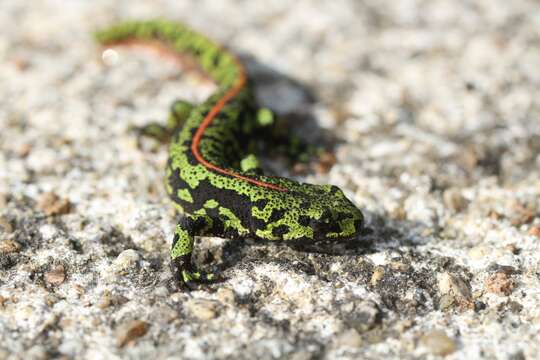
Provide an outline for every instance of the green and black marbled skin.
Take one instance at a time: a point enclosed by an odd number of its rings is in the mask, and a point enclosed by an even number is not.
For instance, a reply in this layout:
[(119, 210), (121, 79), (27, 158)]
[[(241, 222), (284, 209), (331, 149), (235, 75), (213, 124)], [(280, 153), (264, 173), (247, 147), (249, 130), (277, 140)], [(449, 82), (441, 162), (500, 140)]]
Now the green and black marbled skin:
[(132, 40), (158, 42), (174, 52), (191, 55), (205, 72), (215, 80), (219, 89), (203, 103), (195, 106), (179, 100), (173, 104), (167, 127), (172, 134), (166, 177), (167, 192), (183, 216), (176, 227), (171, 253), (173, 270), (181, 283), (191, 286), (195, 283), (216, 280), (216, 275), (200, 272), (194, 268), (191, 259), (195, 236), (214, 236), (234, 239), (246, 237), (265, 240), (296, 242), (328, 240), (350, 240), (359, 238), (363, 220), (362, 212), (336, 186), (307, 184), (280, 177), (263, 175), (256, 158), (251, 152), (256, 134), (267, 133), (274, 121), (270, 110), (258, 108), (241, 64), (232, 54), (202, 35), (177, 22), (158, 20), (125, 22), (97, 33), (96, 38), (101, 44), (112, 45)]

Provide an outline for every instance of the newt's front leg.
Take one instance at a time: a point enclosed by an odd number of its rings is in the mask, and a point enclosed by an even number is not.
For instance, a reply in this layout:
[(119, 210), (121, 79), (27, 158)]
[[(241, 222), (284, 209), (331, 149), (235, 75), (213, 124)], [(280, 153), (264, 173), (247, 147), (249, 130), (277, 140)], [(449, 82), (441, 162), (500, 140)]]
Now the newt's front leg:
[(198, 271), (193, 265), (192, 260), (192, 255), (194, 244), (195, 236), (200, 236), (205, 235), (205, 231), (210, 225), (207, 218), (202, 216), (193, 217), (189, 216), (182, 218), (176, 226), (171, 252), (171, 266), (175, 279), (179, 281), (180, 285), (184, 285), (191, 289), (195, 287), (196, 283), (203, 283), (212, 282), (218, 280), (215, 274), (211, 273), (206, 273)]
[(171, 106), (169, 117), (165, 126), (158, 122), (153, 122), (141, 127), (131, 127), (139, 136), (143, 136), (153, 138), (163, 143), (167, 143), (176, 132), (183, 126), (194, 106), (192, 103), (182, 100), (176, 100)]

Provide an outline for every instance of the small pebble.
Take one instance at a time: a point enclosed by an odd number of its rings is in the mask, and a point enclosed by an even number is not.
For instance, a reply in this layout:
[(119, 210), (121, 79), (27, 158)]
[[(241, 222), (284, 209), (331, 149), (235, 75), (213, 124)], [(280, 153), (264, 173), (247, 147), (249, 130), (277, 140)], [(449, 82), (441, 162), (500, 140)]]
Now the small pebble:
[(528, 234), (530, 235), (540, 238), (540, 226), (533, 226), (529, 229)]
[(439, 289), (442, 294), (447, 294), (460, 296), (469, 299), (471, 298), (471, 294), (469, 284), (459, 276), (445, 272), (439, 276)]
[(439, 301), (439, 308), (442, 310), (446, 310), (451, 308), (455, 305), (454, 296), (447, 294), (443, 295), (442, 295)]
[[(458, 306), (462, 308), (470, 308), (474, 305), (471, 300), (472, 296), (469, 283), (457, 275), (446, 272), (438, 276), (438, 283), (439, 291), (442, 295), (446, 295), (453, 298), (453, 299)], [(445, 299), (445, 305), (449, 305), (449, 299)]]
[(487, 307), (487, 306), (484, 302), (480, 301), (475, 301), (474, 304), (474, 310), (475, 312), (479, 312), (486, 309)]
[(310, 351), (306, 350), (298, 350), (300, 351), (296, 351), (287, 358), (290, 360), (311, 360), (314, 358), (312, 353)]
[(107, 66), (113, 66), (117, 64), (119, 59), (119, 56), (117, 51), (113, 49), (107, 49), (103, 51), (102, 55), (102, 59), (103, 63)]
[(223, 303), (230, 304), (234, 304), (235, 302), (235, 294), (233, 290), (229, 288), (219, 288), (217, 292), (217, 298)]
[(25, 157), (29, 155), (32, 149), (32, 145), (28, 143), (25, 143), (18, 147), (16, 151), (19, 156), (24, 158)]
[(518, 255), (520, 251), (520, 249), (514, 244), (509, 244), (504, 247), (505, 249), (506, 250), (514, 255)]
[(124, 304), (130, 300), (121, 295), (112, 293), (110, 290), (105, 290), (101, 295), (96, 305), (97, 307), (101, 309), (105, 309), (111, 306), (116, 306)]
[(384, 277), (384, 274), (385, 272), (383, 267), (377, 266), (379, 267), (376, 267), (372, 274), (370, 281), (371, 286), (376, 286), (380, 280)]
[(519, 226), (525, 224), (527, 224), (533, 221), (536, 215), (536, 209), (529, 206), (524, 205), (518, 202), (514, 202), (511, 207), (510, 223), (515, 226)]
[(460, 191), (454, 188), (451, 188), (444, 191), (443, 195), (443, 199), (445, 206), (455, 212), (460, 212), (465, 209), (467, 205), (467, 201)]
[(514, 286), (514, 282), (506, 273), (502, 272), (497, 272), (486, 279), (485, 287), (488, 292), (502, 296), (507, 296), (511, 294), (513, 290)]
[(406, 273), (410, 271), (411, 270), (411, 266), (412, 265), (397, 261), (393, 261), (389, 264), (391, 268), (391, 269), (402, 273)]
[(136, 250), (130, 249), (122, 251), (114, 261), (113, 266), (114, 272), (118, 274), (120, 273), (124, 273), (130, 269), (135, 268), (138, 264), (140, 260), (140, 256)]
[(361, 346), (363, 342), (362, 338), (356, 329), (352, 328), (353, 329), (349, 329), (338, 335), (335, 341), (335, 347), (344, 347), (357, 348)]
[(405, 319), (405, 320), (400, 321), (397, 323), (396, 324), (396, 328), (399, 333), (402, 333), (409, 329), (414, 325), (414, 321), (409, 319)]
[(361, 333), (363, 333), (374, 328), (380, 323), (382, 315), (381, 311), (377, 305), (377, 304), (371, 301), (363, 301), (359, 303), (351, 303), (347, 304), (340, 309), (344, 312), (344, 318), (348, 325)]
[(118, 347), (123, 347), (130, 342), (135, 340), (145, 335), (148, 329), (148, 325), (146, 322), (139, 320), (132, 320), (117, 327), (115, 331), (115, 335)]
[(63, 265), (58, 265), (52, 270), (46, 273), (45, 272), (44, 278), (47, 283), (51, 285), (57, 285), (55, 286), (62, 284), (65, 280), (66, 275), (65, 273), (65, 269)]
[(51, 240), (58, 233), (58, 229), (55, 225), (49, 224), (43, 224), (43, 225), (39, 227), (39, 231), (44, 240)]
[(403, 206), (400, 205), (390, 210), (390, 216), (398, 220), (405, 220), (407, 215), (406, 211)]
[(53, 192), (47, 192), (42, 195), (39, 199), (37, 204), (38, 208), (48, 216), (62, 215), (69, 213), (71, 209), (71, 205), (69, 200), (61, 198)]
[(24, 356), (25, 354), (24, 359), (33, 360), (46, 360), (50, 359), (50, 358), (44, 345), (35, 345), (30, 348), (30, 349), (26, 350)]
[(216, 318), (218, 315), (218, 304), (213, 301), (201, 299), (193, 299), (188, 301), (185, 305), (188, 310), (191, 314), (193, 316), (201, 320), (208, 320)]
[(511, 354), (508, 358), (508, 360), (527, 360), (527, 358), (524, 354), (523, 350), (519, 350)]
[(319, 174), (325, 174), (329, 172), (332, 167), (336, 162), (336, 158), (334, 154), (330, 152), (324, 152), (324, 153), (320, 155), (319, 160), (315, 165), (315, 171)]
[(16, 253), (20, 251), (21, 249), (21, 245), (15, 241), (11, 240), (3, 240), (1, 241), (0, 242), (0, 254), (5, 255), (12, 253)]
[(303, 163), (295, 163), (292, 169), (292, 173), (296, 175), (300, 175), (305, 174), (307, 173), (309, 169), (307, 165)]
[(14, 59), (13, 58), (12, 63), (17, 70), (21, 72), (23, 72), (30, 68), (31, 66), (31, 62), (26, 58), (25, 58), (18, 57)]
[(108, 307), (112, 304), (112, 295), (110, 291), (109, 290), (105, 290), (102, 294), (97, 305), (100, 309), (104, 309)]
[(479, 245), (472, 248), (468, 251), (468, 255), (473, 259), (478, 260), (482, 259), (488, 255), (491, 251), (489, 248), (483, 245)]
[(0, 217), (0, 232), (5, 232), (3, 233), (9, 234), (13, 232), (13, 227), (9, 221), (4, 217)]
[(518, 302), (514, 301), (508, 301), (506, 304), (507, 309), (514, 313), (518, 313), (522, 311), (523, 309), (523, 305)]
[(456, 348), (456, 344), (454, 340), (446, 335), (445, 331), (439, 330), (433, 330), (423, 335), (420, 339), (420, 344), (427, 348), (430, 353), (434, 355), (445, 356), (455, 352)]

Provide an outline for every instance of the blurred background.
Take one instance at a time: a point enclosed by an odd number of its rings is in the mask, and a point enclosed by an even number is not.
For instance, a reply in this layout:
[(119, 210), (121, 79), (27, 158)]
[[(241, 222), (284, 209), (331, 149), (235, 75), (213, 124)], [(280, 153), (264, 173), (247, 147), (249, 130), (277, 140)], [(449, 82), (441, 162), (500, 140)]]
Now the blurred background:
[[(540, 3), (536, 1), (479, 0), (321, 1), (170, 0), (164, 1), (0, 0), (0, 342), (0, 358), (140, 358), (153, 353), (159, 358), (323, 358), (402, 358), (432, 355), (457, 358), (538, 359), (540, 242), (540, 71)], [(156, 17), (178, 20), (226, 45), (244, 60), (255, 82), (258, 100), (301, 129), (309, 140), (330, 142), (332, 154), (299, 174), (278, 165), (274, 171), (307, 182), (337, 184), (365, 213), (371, 232), (362, 251), (338, 255), (310, 254), (262, 245), (232, 248), (220, 239), (203, 239), (199, 263), (224, 262), (229, 282), (191, 295), (169, 289), (168, 250), (175, 219), (162, 185), (166, 148), (148, 139), (141, 145), (129, 129), (155, 120), (165, 121), (171, 101), (181, 98), (200, 102), (214, 90), (212, 82), (145, 52), (120, 50), (115, 65), (105, 64), (91, 32), (123, 19)]]

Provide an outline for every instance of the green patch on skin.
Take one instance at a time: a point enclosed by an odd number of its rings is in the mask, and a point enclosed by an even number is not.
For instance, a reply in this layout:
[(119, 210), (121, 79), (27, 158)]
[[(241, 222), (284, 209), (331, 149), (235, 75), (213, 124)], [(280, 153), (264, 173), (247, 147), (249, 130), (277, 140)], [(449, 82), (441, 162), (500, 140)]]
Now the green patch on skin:
[(170, 184), (166, 182), (165, 185), (166, 191), (168, 195), (170, 195), (174, 192), (173, 188)]
[(193, 212), (194, 216), (193, 217), (195, 218), (206, 217), (207, 214), (205, 209), (203, 208), (202, 208)]
[(193, 203), (193, 199), (191, 194), (189, 190), (187, 189), (179, 189), (177, 192), (178, 197), (183, 200), (190, 203)]
[(283, 236), (285, 241), (286, 240), (292, 240), (296, 239), (303, 238), (313, 239), (314, 234), (313, 233), (313, 229), (310, 227), (297, 224), (296, 226), (290, 228), (290, 231)]
[(330, 193), (334, 187), (333, 185), (327, 184), (323, 184), (321, 185), (317, 185), (319, 188), (320, 189), (327, 193)]
[(184, 180), (192, 189), (196, 189), (199, 185), (200, 181), (201, 181), (207, 178), (208, 169), (207, 171), (202, 164), (197, 166), (187, 167), (181, 170), (181, 176)]
[(214, 219), (211, 217), (207, 215), (206, 209), (202, 208), (196, 211), (195, 211), (191, 217), (194, 221), (202, 221), (205, 225), (206, 226), (202, 227), (198, 234), (199, 235), (204, 235), (209, 231), (207, 230), (211, 229), (214, 223)]
[(341, 230), (342, 230), (341, 235), (344, 237), (346, 237), (354, 235), (358, 230), (355, 225), (353, 219), (349, 218), (348, 218), (339, 222)]
[(271, 240), (276, 240), (277, 238), (273, 233), (274, 229), (284, 225), (287, 227), (288, 231), (282, 236), (283, 240), (293, 240), (302, 238), (313, 239), (313, 229), (308, 226), (304, 226), (298, 223), (294, 223), (288, 222), (284, 218), (273, 223), (268, 224), (266, 228), (258, 230), (257, 236)]
[(173, 205), (178, 212), (181, 213), (185, 213), (184, 208), (179, 204), (175, 202), (173, 202)]
[(256, 118), (259, 125), (264, 127), (265, 126), (269, 126), (273, 124), (274, 122), (274, 116), (272, 112), (268, 109), (266, 108), (262, 108), (258, 110)]
[(257, 236), (263, 239), (272, 240), (277, 240), (280, 239), (276, 236), (272, 234), (272, 230), (262, 229), (257, 229), (255, 233), (256, 235)]
[(205, 202), (204, 207), (207, 208), (211, 209), (215, 208), (219, 206), (219, 204), (216, 200), (210, 199)]
[(240, 219), (229, 209), (220, 206), (219, 210), (219, 214), (225, 218), (225, 220), (223, 221), (225, 228), (231, 228), (235, 230), (241, 235), (245, 235), (249, 233), (249, 230), (244, 227), (241, 223)]
[(346, 219), (339, 222), (339, 226), (341, 230), (342, 231), (338, 233), (336, 232), (331, 232), (326, 234), (327, 239), (328, 238), (344, 238), (351, 237), (358, 232), (359, 229), (356, 228), (355, 224), (353, 219)]
[(171, 255), (172, 259), (185, 255), (192, 254), (194, 240), (187, 230), (182, 228), (180, 225), (177, 225), (175, 232), (175, 235), (179, 237), (171, 251)]
[(249, 154), (241, 160), (240, 165), (241, 170), (245, 172), (247, 172), (260, 168), (260, 164), (258, 159), (255, 155), (251, 154)]
[(262, 209), (260, 209), (256, 207), (252, 207), (251, 210), (251, 215), (256, 218), (257, 218), (266, 222), (268, 221), (272, 213), (273, 209), (271, 206), (266, 206)]

